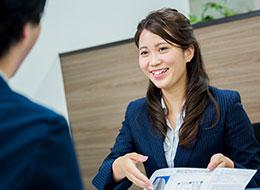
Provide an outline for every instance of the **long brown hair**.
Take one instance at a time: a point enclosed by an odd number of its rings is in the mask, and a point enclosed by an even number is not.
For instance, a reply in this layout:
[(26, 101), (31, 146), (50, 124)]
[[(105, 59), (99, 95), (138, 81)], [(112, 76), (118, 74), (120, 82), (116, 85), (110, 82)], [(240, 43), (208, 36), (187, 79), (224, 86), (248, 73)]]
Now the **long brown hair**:
[[(186, 64), (187, 76), (187, 87), (185, 95), (185, 102), (182, 110), (185, 114), (184, 120), (179, 132), (179, 142), (181, 146), (188, 147), (194, 143), (199, 132), (199, 128), (203, 113), (210, 100), (214, 105), (216, 112), (216, 121), (212, 123), (212, 127), (216, 126), (220, 114), (218, 105), (209, 90), (209, 79), (204, 67), (199, 45), (194, 35), (192, 27), (189, 20), (175, 9), (165, 8), (151, 13), (138, 24), (137, 30), (135, 36), (135, 42), (137, 47), (139, 47), (139, 39), (142, 32), (145, 29), (159, 36), (169, 43), (177, 44), (184, 50), (188, 49), (190, 46), (194, 46), (194, 55), (191, 61)], [(157, 129), (164, 138), (167, 132), (167, 126), (164, 112), (161, 105), (161, 100), (162, 94), (161, 89), (157, 88), (150, 80), (146, 96), (147, 106), (148, 111), (153, 127)]]

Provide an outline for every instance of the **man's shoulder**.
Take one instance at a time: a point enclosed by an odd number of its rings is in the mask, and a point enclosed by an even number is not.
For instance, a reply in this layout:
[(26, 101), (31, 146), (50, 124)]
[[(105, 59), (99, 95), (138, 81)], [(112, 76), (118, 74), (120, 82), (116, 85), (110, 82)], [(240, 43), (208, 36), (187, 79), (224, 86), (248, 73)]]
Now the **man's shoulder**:
[(29, 112), (34, 115), (35, 114), (36, 114), (42, 117), (47, 118), (63, 118), (63, 117), (54, 111), (49, 108), (38, 103), (37, 102), (30, 99), (22, 95), (18, 94), (17, 96), (21, 96), (19, 98), (19, 104), (21, 108), (22, 109)]
[(2, 101), (0, 108), (2, 117), (0, 118), (5, 118), (7, 119), (2, 119), (6, 121), (6, 122), (12, 120), (14, 124), (21, 125), (53, 125), (58, 124), (67, 125), (67, 123), (63, 116), (62, 116), (48, 108), (39, 104), (32, 100), (16, 92), (10, 91), (8, 99), (7, 97), (3, 103)]

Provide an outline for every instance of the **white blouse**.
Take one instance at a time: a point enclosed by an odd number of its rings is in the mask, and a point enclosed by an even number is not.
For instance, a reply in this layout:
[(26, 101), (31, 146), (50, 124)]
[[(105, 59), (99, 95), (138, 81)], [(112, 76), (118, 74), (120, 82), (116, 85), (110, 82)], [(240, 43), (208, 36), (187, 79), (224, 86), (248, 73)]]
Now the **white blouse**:
[[(183, 117), (181, 117), (181, 114), (179, 114), (176, 119), (176, 127), (175, 129), (171, 127), (171, 125), (168, 119), (166, 117), (167, 127), (167, 133), (164, 142), (164, 148), (165, 156), (168, 166), (168, 167), (173, 168), (174, 166), (174, 160), (179, 142), (179, 135), (178, 137), (179, 130), (183, 122)], [(164, 111), (165, 109), (165, 113), (167, 113), (167, 111), (165, 103), (162, 97), (161, 102), (161, 104)]]

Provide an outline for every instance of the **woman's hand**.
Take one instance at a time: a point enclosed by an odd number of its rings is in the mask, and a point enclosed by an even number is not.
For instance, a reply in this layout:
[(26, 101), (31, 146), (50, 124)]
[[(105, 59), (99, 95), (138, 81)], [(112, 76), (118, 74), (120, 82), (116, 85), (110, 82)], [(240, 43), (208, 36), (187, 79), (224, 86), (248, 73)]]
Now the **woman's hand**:
[(139, 187), (149, 189), (147, 190), (151, 190), (153, 189), (152, 185), (147, 177), (142, 173), (140, 171), (136, 166), (137, 163), (141, 163), (145, 162), (148, 158), (149, 157), (140, 154), (134, 153), (129, 153), (125, 155), (120, 157), (115, 160), (112, 166), (113, 174), (115, 181), (119, 181), (126, 177), (136, 185)]
[(226, 168), (234, 168), (234, 162), (229, 158), (220, 153), (216, 153), (218, 154), (214, 154), (211, 158), (210, 162), (207, 167), (208, 169), (213, 170), (216, 168), (221, 168), (219, 167)]

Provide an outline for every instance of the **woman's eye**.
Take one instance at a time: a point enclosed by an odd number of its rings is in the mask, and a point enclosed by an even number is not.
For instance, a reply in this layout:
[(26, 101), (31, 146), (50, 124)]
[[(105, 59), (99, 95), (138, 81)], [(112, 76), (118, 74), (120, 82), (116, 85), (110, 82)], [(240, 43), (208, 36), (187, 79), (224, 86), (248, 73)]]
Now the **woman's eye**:
[(160, 47), (159, 50), (161, 52), (163, 52), (169, 48), (167, 47)]
[(141, 50), (140, 55), (144, 56), (148, 54), (148, 52), (146, 51), (142, 51)]

